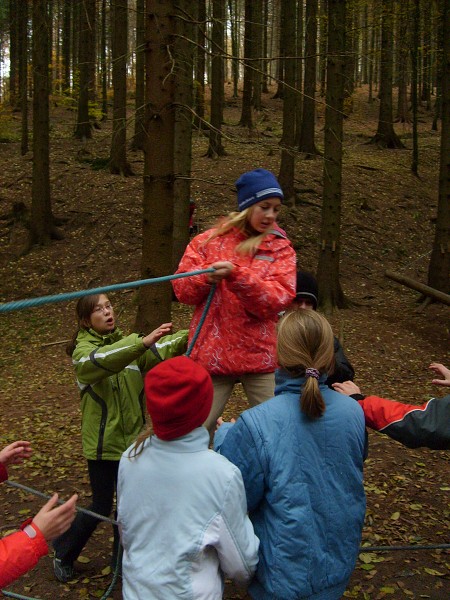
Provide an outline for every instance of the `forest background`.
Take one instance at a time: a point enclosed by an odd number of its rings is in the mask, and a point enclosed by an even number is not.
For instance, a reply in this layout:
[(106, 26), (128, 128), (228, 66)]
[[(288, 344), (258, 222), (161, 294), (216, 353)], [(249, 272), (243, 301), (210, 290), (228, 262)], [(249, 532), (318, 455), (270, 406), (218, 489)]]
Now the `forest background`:
[[(236, 206), (233, 183), (243, 171), (262, 166), (279, 175), (287, 200), (280, 221), (295, 246), (300, 267), (318, 273), (321, 301), (356, 370), (358, 384), (366, 390), (402, 401), (422, 402), (435, 393), (427, 367), (433, 359), (448, 364), (449, 222), (449, 0), (427, 1), (190, 2), (60, 1), (0, 1), (1, 91), (0, 118), (0, 244), (1, 302), (6, 302), (171, 274), (189, 238), (189, 200), (196, 201), (196, 226), (202, 231)], [(75, 326), (73, 302), (62, 302), (0, 315), (2, 444), (17, 438), (30, 438), (35, 448), (34, 460), (12, 472), (11, 478), (48, 493), (56, 489), (66, 498), (74, 488), (81, 494), (81, 506), (88, 504), (89, 486), (80, 449), (78, 396), (63, 345)], [(368, 508), (363, 543), (369, 546), (448, 544), (448, 454), (423, 450), (408, 450), (378, 434), (370, 433), (371, 448), (365, 471)], [(346, 596), (357, 598), (448, 598), (449, 553), (436, 549), (362, 552)], [(40, 598), (100, 598), (110, 581), (108, 528), (102, 525), (83, 553), (80, 578), (65, 586), (53, 581), (50, 557), (10, 589)], [(171, 316), (175, 329), (189, 326), (190, 308), (173, 302), (169, 284), (117, 292), (113, 298), (123, 329), (147, 331)], [(40, 498), (2, 486), (0, 528), (4, 534), (39, 507)], [(224, 416), (237, 416), (247, 404), (238, 390)], [(414, 291), (385, 276), (393, 273), (422, 290)], [(244, 594), (227, 584), (226, 598), (241, 598)], [(120, 584), (112, 596), (120, 598)]]

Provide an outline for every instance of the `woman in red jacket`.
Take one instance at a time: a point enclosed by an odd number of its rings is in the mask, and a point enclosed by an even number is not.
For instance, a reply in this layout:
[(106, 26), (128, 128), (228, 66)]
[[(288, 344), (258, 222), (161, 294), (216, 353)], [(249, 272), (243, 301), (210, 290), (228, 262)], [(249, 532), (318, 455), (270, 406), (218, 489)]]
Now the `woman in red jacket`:
[[(58, 506), (58, 495), (54, 494), (52, 498), (44, 505), (34, 518), (26, 521), (22, 526), (20, 531), (7, 536), (0, 540), (0, 588), (8, 585), (35, 566), (40, 558), (48, 554), (48, 542), (65, 532), (75, 518), (77, 495), (73, 495), (67, 502)], [(17, 464), (31, 456), (31, 444), (27, 441), (17, 441), (0, 450), (0, 483), (6, 480), (8, 476), (6, 467), (11, 464)]]
[(279, 228), (276, 223), (283, 196), (279, 183), (272, 173), (263, 169), (257, 169), (243, 174), (236, 182), (238, 211), (230, 214), (215, 227), (195, 237), (188, 246), (180, 262), (177, 273), (213, 267), (214, 273), (172, 281), (175, 293), (180, 302), (196, 306), (190, 328), (190, 341), (196, 331), (212, 285), (217, 285), (211, 304), (190, 356), (205, 367), (212, 377), (214, 388), (213, 406), (205, 425), (212, 432), (237, 381), (242, 382), (251, 407), (274, 396), (274, 381), (277, 314), (289, 306), (295, 296), (296, 259), (294, 250), (284, 231)]

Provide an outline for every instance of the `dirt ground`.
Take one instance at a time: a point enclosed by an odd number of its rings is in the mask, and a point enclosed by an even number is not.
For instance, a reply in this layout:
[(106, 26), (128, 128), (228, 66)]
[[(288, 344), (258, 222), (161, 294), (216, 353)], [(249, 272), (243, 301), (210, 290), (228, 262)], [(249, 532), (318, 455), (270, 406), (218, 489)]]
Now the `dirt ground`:
[[(436, 302), (423, 307), (418, 293), (384, 277), (388, 269), (426, 283), (436, 212), (440, 133), (431, 131), (431, 114), (421, 113), (419, 179), (411, 174), (411, 129), (408, 123), (396, 126), (407, 150), (381, 150), (366, 143), (376, 130), (377, 103), (369, 105), (365, 89), (355, 96), (354, 110), (346, 121), (343, 188), (341, 283), (353, 306), (330, 316), (331, 323), (356, 371), (356, 381), (364, 391), (415, 404), (445, 392), (432, 386), (428, 366), (432, 360), (449, 364), (449, 308)], [(65, 218), (64, 239), (21, 256), (28, 232), (22, 221), (11, 218), (12, 202), (30, 203), (32, 156), (21, 157), (19, 139), (0, 144), (0, 302), (139, 280), (143, 157), (136, 151), (128, 155), (136, 176), (125, 179), (91, 167), (109, 154), (110, 126), (106, 123), (89, 143), (76, 142), (72, 137), (75, 115), (60, 106), (52, 107), (51, 183), (54, 214)], [(89, 486), (85, 462), (81, 454), (79, 401), (70, 363), (63, 346), (75, 328), (74, 303), (60, 303), (0, 315), (1, 422), (0, 439), (2, 445), (17, 439), (29, 439), (35, 448), (32, 460), (10, 471), (10, 479), (49, 494), (57, 490), (64, 499), (77, 490), (81, 507), (89, 504)], [(367, 511), (362, 543), (371, 547), (449, 544), (449, 453), (424, 449), (410, 450), (382, 435), (370, 431), (370, 453), (365, 468)], [(239, 106), (229, 99), (223, 130), (227, 156), (215, 161), (204, 157), (208, 140), (200, 133), (194, 135), (192, 196), (197, 202), (197, 222), (202, 230), (235, 206), (233, 183), (243, 171), (261, 166), (278, 171), (282, 103), (266, 95), (253, 133), (238, 128)], [(450, 595), (450, 554), (444, 550), (403, 550), (362, 552), (344, 597), (368, 600), (412, 598), (448, 599)], [(38, 567), (7, 589), (15, 593), (44, 600), (102, 598), (111, 581), (110, 559), (111, 527), (101, 524), (83, 552), (77, 579), (65, 585), (54, 581), (50, 556), (43, 558)], [(296, 247), (300, 267), (315, 271), (318, 259), (323, 160), (296, 159), (297, 207), (283, 210), (280, 222)], [(0, 531), (3, 536), (37, 511), (43, 499), (3, 484), (0, 490)], [(135, 315), (134, 291), (111, 294), (122, 329), (130, 331)], [(173, 303), (174, 330), (188, 326), (190, 309)], [(247, 406), (239, 388), (225, 411), (225, 418), (236, 416)], [(224, 598), (244, 599), (246, 593), (227, 583)], [(317, 143), (322, 148), (323, 109), (318, 104)], [(20, 129), (19, 115), (13, 115), (12, 134)], [(120, 580), (109, 598), (121, 599)]]

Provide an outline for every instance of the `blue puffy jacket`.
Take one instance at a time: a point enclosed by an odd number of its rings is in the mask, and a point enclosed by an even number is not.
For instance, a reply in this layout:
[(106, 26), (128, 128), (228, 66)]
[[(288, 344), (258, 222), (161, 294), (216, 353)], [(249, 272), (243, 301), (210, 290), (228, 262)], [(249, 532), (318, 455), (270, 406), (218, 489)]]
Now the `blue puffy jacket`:
[(300, 411), (299, 398), (304, 378), (279, 378), (275, 398), (243, 413), (234, 425), (224, 423), (215, 434), (215, 447), (241, 470), (246, 490), (249, 515), (253, 523), (256, 535), (260, 538), (259, 562), (255, 578), (249, 588), (250, 595), (256, 600), (296, 600), (301, 599), (336, 600), (342, 597), (358, 556), (365, 511), (365, 495), (363, 485), (363, 461), (365, 441), (365, 424), (363, 411), (353, 399), (329, 389), (325, 384), (326, 376), (321, 376), (320, 388), (326, 404), (326, 410), (322, 417), (312, 420)]

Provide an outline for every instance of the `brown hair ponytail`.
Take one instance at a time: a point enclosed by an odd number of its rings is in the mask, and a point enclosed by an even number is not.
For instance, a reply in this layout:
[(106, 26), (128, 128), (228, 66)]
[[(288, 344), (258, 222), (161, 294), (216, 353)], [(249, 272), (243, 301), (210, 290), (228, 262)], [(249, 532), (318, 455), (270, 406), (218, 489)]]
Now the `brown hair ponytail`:
[(300, 398), (301, 411), (311, 418), (318, 418), (325, 412), (325, 404), (319, 386), (319, 378), (321, 374), (331, 372), (334, 361), (334, 355), (333, 334), (330, 325), (325, 317), (313, 310), (294, 310), (285, 314), (279, 323), (278, 332), (277, 351), (279, 365), (294, 375), (307, 377), (302, 388)]

